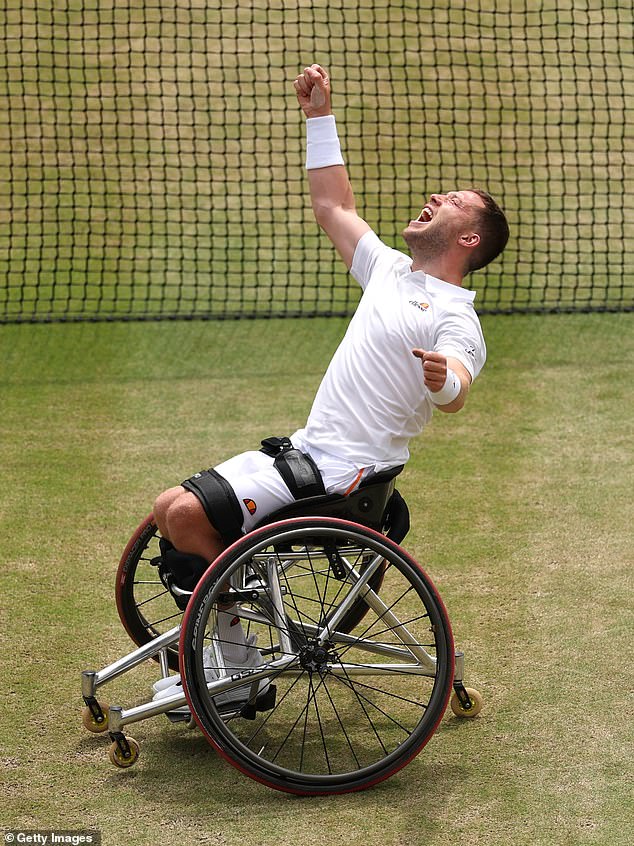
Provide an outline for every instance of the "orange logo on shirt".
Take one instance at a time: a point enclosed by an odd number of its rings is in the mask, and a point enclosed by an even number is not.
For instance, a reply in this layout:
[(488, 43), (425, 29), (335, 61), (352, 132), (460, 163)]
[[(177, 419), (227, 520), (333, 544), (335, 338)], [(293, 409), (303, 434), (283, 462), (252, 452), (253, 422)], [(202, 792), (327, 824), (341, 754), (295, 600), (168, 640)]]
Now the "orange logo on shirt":
[(429, 306), (429, 303), (425, 302), (418, 302), (413, 300), (409, 300), (410, 304), (418, 308), (419, 310), (424, 311), (428, 310)]
[(256, 502), (251, 499), (245, 498), (247, 499), (243, 499), (243, 503), (251, 515), (255, 514), (257, 507)]

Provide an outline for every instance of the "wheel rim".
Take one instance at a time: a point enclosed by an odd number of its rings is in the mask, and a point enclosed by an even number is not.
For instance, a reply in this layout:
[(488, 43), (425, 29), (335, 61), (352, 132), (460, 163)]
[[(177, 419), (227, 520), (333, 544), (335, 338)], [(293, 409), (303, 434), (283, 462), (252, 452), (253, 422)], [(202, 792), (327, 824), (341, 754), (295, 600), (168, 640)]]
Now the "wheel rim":
[[(194, 715), (211, 742), (239, 768), (275, 787), (296, 792), (338, 792), (375, 783), (405, 765), (427, 743), (446, 707), (453, 675), (453, 648), (450, 628), (443, 605), (427, 577), (403, 551), (377, 533), (337, 520), (295, 520), (263, 530), (235, 545), (202, 580), (189, 607), (181, 647), (181, 669)], [(215, 618), (218, 598), (228, 599), (222, 583), (229, 576), (237, 586), (245, 587), (244, 576), (250, 571), (260, 581), (259, 597), (249, 602), (242, 593), (239, 610), (248, 634), (256, 634), (263, 657), (277, 668), (266, 677), (278, 688), (275, 708), (255, 714), (255, 720), (227, 719), (226, 709), (208, 692), (204, 675), (214, 664)], [(380, 595), (370, 591), (371, 604), (356, 627), (324, 631), (326, 626), (351, 620), (345, 602), (359, 601), (361, 562), (369, 556), (387, 561)], [(333, 543), (347, 572), (344, 580), (333, 577)], [(290, 530), (293, 553), (287, 548)], [(275, 615), (282, 610), (284, 623)], [(437, 661), (430, 668), (429, 657)]]
[[(116, 599), (119, 615), (124, 627), (136, 645), (143, 645), (177, 625), (181, 621), (182, 613), (176, 606), (173, 599), (159, 578), (158, 569), (149, 562), (160, 555), (158, 530), (151, 514), (138, 528), (128, 544), (119, 564), (116, 580)], [(168, 648), (168, 661), (171, 669), (178, 670), (178, 653), (176, 648)]]

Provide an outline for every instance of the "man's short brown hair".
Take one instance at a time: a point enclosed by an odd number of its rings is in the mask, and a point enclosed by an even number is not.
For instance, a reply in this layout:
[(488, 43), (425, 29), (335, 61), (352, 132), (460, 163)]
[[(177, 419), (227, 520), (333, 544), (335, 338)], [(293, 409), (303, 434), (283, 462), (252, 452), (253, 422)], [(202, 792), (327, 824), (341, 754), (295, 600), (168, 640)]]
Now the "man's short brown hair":
[(503, 211), (489, 193), (481, 189), (471, 188), (470, 191), (478, 195), (484, 203), (484, 208), (478, 208), (475, 212), (475, 220), (477, 232), (480, 236), (480, 245), (470, 252), (470, 256), (466, 269), (466, 273), (473, 272), (486, 266), (498, 256), (504, 250), (509, 238), (509, 226)]

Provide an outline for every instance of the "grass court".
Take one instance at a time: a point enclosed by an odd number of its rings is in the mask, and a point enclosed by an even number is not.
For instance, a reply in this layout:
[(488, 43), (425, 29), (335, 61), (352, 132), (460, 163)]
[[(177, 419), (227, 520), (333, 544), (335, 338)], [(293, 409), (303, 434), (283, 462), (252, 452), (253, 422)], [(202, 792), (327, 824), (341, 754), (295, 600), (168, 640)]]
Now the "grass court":
[[(485, 709), (473, 722), (445, 717), (432, 741), (408, 767), (376, 789), (344, 797), (297, 799), (265, 789), (222, 762), (199, 734), (170, 724), (162, 717), (133, 726), (143, 756), (132, 771), (116, 771), (106, 759), (107, 738), (86, 733), (80, 725), (80, 672), (102, 666), (133, 648), (116, 615), (112, 580), (124, 544), (161, 489), (271, 433), (291, 431), (304, 420), (321, 375), (346, 325), (340, 320), (4, 327), (0, 336), (2, 408), (2, 648), (6, 668), (1, 693), (2, 827), (101, 829), (104, 844), (312, 844), (317, 840), (355, 844), (439, 844), (464, 839), (483, 844), (623, 846), (632, 840), (628, 777), (633, 737), (626, 655), (631, 638), (632, 544), (632, 400), (629, 375), (634, 359), (632, 315), (505, 316), (484, 319), (490, 359), (461, 414), (437, 416), (417, 443), (399, 485), (412, 512), (412, 530), (403, 544), (432, 576), (448, 608), (457, 644), (466, 651), (466, 680), (484, 694)], [(109, 701), (131, 704), (146, 696), (157, 671), (149, 665), (110, 684)]]

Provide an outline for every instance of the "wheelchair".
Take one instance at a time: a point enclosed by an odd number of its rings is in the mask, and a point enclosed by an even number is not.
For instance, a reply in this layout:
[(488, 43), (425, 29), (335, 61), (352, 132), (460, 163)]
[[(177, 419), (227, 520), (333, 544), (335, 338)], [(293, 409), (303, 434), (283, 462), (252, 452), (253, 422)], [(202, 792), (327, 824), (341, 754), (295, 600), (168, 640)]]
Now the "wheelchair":
[[(156, 571), (161, 558), (158, 531), (151, 514), (142, 522), (124, 550), (116, 576), (116, 602), (121, 621), (138, 648), (103, 669), (82, 673), (83, 724), (90, 732), (110, 732), (110, 761), (119, 768), (130, 768), (139, 758), (139, 744), (124, 731), (130, 724), (161, 714), (200, 730), (216, 751), (244, 774), (272, 788), (300, 795), (336, 794), (365, 789), (395, 774), (419, 753), (432, 736), (450, 702), (455, 716), (472, 717), (480, 712), (483, 697), (463, 684), (464, 655), (455, 651), (450, 623), (443, 602), (427, 574), (400, 545), (409, 528), (408, 508), (394, 485), (399, 469), (371, 477), (349, 496), (331, 494), (297, 501), (272, 514), (225, 550), (208, 568), (190, 593), (163, 582)], [(149, 659), (157, 661), (162, 679), (175, 679), (170, 671), (180, 671), (182, 691), (127, 708), (107, 704), (96, 695), (101, 687)], [(219, 611), (230, 606), (263, 659), (259, 666), (238, 670), (228, 665), (220, 648), (217, 623)], [(182, 606), (186, 602), (184, 613), (174, 604), (174, 590)]]

